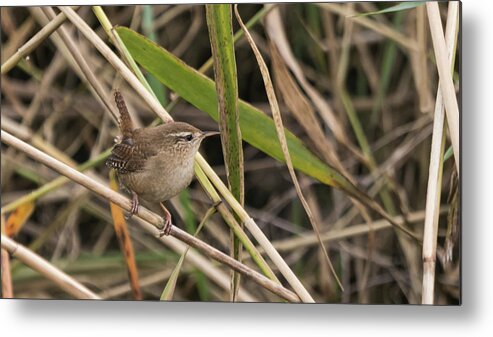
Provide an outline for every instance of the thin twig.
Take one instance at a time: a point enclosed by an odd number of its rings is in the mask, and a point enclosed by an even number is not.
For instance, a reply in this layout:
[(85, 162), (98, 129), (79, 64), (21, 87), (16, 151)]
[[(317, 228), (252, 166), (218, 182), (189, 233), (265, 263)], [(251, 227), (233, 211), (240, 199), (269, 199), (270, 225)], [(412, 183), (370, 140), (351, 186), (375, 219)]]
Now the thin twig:
[(91, 28), (69, 7), (59, 6), (59, 8), (80, 31), (99, 51), (112, 65), (122, 76), (139, 94), (158, 116), (164, 121), (169, 121), (171, 118), (167, 112), (155, 98), (141, 83), (133, 73), (128, 68), (113, 52)]
[(396, 42), (400, 45), (410, 50), (416, 50), (417, 46), (415, 42), (411, 39), (398, 31), (395, 30), (386, 25), (366, 17), (356, 16), (360, 14), (353, 10), (347, 8), (341, 5), (332, 3), (319, 3), (321, 4), (316, 4), (322, 8), (338, 14), (361, 25), (373, 30), (386, 37)]
[[(352, 225), (348, 227), (340, 229), (332, 229), (321, 234), (321, 238), (323, 242), (328, 242), (346, 239), (362, 235), (367, 235), (370, 229), (367, 223), (361, 223), (363, 224)], [(309, 233), (305, 234), (301, 234), (301, 236), (282, 240), (273, 241), (273, 244), (276, 249), (281, 252), (288, 251), (298, 248), (317, 245), (318, 243), (318, 239), (314, 233)], [(379, 231), (392, 228), (392, 225), (385, 219), (380, 219), (372, 222), (371, 230), (375, 233)], [(423, 221), (425, 217), (425, 211), (417, 211), (406, 215), (406, 221), (410, 223), (419, 223)], [(393, 219), (400, 224), (404, 222), (404, 216), (397, 216)], [(441, 207), (438, 214), (442, 214), (448, 211), (447, 207)], [(260, 248), (259, 252), (263, 252)]]
[(2, 292), (2, 298), (14, 298), (12, 281), (10, 267), (10, 258), (7, 250), (2, 248), (0, 254), (1, 252), (0, 260)]
[[(116, 122), (118, 119), (118, 113), (114, 105), (111, 103), (110, 96), (107, 89), (103, 87), (102, 83), (98, 79), (84, 57), (66, 28), (62, 26), (58, 29), (58, 33), (83, 73), (90, 87), (92, 87), (96, 94), (96, 98), (101, 101)], [(51, 7), (44, 7), (45, 13), (51, 20), (54, 20), (55, 12)]]
[[(8, 251), (2, 248), (0, 251), (0, 258), (1, 290), (1, 298), (14, 298), (12, 280), (11, 272), (10, 257)], [(5, 225), (5, 218), (3, 214), (1, 216), (1, 234), (4, 234), (6, 232)]]
[[(124, 209), (130, 212), (131, 206), (131, 201), (127, 198), (85, 175), (51, 157), (27, 144), (6, 132), (1, 130), (1, 138), (3, 142), (25, 153), (31, 157), (96, 193), (104, 198), (109, 200)], [(299, 298), (292, 292), (232, 258), (175, 226), (171, 227), (170, 235), (201, 251), (210, 257), (232, 268), (272, 292), (289, 301), (298, 302)], [(160, 229), (164, 227), (164, 220), (156, 214), (141, 206), (136, 215), (146, 221), (143, 227), (155, 236), (160, 236)], [(167, 240), (164, 236), (161, 240)]]
[[(202, 156), (199, 153), (196, 160), (218, 191), (227, 201), (233, 210), (243, 222), (245, 226), (257, 241), (264, 249), (266, 253), (293, 288), (302, 301), (307, 302), (313, 302), (313, 299), (301, 282), (296, 276), (278, 252), (272, 245), (270, 241), (254, 221), (235, 198), (230, 193), (226, 186), (218, 177)], [(212, 179), (216, 177), (218, 179)]]
[(2, 64), (1, 69), (1, 75), (5, 74), (11, 70), (22, 58), (26, 56), (39, 46), (40, 44), (65, 22), (66, 18), (65, 13), (60, 13), (47, 25), (45, 26), (37, 33), (27, 42), (23, 46), (18, 49), (16, 53), (12, 55), (9, 59)]
[[(42, 274), (46, 277), (54, 282), (62, 289), (71, 295), (79, 299), (99, 299), (101, 298), (88, 289), (70, 276), (54, 266), (44, 259), (23, 246), (17, 243), (5, 235), (1, 234), (1, 244), (2, 248), (8, 251), (12, 256), (17, 258), (28, 266)], [(2, 132), (2, 140), (3, 138), (3, 130)]]
[[(277, 251), (272, 246), (270, 242), (254, 221), (232, 195), (221, 180), (200, 153), (197, 153), (195, 160), (199, 164), (215, 187), (232, 208), (241, 220), (259, 243), (265, 250), (273, 262), (278, 268), (300, 298), (304, 301), (314, 301), (297, 277)], [(64, 11), (68, 17), (78, 28), (96, 47), (100, 52), (135, 90), (139, 93), (157, 115), (164, 121), (168, 121), (172, 120), (171, 116), (167, 112), (154, 97), (136, 77), (99, 37), (75, 12), (68, 8), (60, 6), (60, 10)]]

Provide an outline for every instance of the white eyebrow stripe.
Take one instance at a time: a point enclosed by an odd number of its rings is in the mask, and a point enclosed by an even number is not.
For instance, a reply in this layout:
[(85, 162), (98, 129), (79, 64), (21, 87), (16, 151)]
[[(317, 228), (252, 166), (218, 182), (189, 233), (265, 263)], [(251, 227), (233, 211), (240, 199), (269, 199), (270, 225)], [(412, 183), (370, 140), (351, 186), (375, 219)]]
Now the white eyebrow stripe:
[(173, 133), (173, 136), (178, 137), (186, 137), (193, 134), (190, 132), (179, 132), (177, 133)]

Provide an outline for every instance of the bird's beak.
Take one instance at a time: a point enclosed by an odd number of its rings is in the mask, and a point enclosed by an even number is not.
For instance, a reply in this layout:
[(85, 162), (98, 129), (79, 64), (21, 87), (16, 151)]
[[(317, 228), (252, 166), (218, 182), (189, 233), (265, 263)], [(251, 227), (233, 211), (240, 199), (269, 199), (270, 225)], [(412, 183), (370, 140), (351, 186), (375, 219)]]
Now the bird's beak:
[(221, 133), (217, 131), (203, 131), (202, 133), (202, 137), (205, 138), (211, 136), (218, 135)]

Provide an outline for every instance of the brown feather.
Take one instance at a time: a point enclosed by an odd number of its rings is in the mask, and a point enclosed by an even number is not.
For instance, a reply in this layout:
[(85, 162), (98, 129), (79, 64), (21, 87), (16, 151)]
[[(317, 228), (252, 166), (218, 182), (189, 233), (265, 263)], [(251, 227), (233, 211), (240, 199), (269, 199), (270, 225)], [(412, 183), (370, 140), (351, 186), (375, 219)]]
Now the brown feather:
[(110, 156), (108, 158), (106, 162), (107, 166), (115, 169), (118, 173), (122, 174), (139, 171), (143, 170), (146, 162), (149, 158), (155, 156), (158, 152), (159, 148), (155, 146), (154, 147), (147, 137), (134, 137), (134, 133), (140, 133), (142, 129), (138, 129), (133, 131), (130, 137), (123, 139), (121, 143), (115, 145)]
[(123, 139), (132, 137), (132, 133), (134, 128), (132, 121), (121, 92), (119, 90), (115, 90), (114, 95), (116, 104), (120, 114), (119, 126), (123, 136)]

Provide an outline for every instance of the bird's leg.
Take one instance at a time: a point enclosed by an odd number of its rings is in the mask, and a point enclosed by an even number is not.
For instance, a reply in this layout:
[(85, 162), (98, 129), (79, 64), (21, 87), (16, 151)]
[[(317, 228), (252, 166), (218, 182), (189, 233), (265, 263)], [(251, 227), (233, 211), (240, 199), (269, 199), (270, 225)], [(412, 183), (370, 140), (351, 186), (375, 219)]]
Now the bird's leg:
[(166, 236), (167, 236), (170, 234), (172, 226), (172, 221), (170, 212), (167, 209), (163, 204), (161, 201), (159, 204), (163, 210), (165, 214), (164, 219), (164, 227), (161, 229), (160, 230), (159, 237)]
[(132, 198), (131, 207), (129, 215), (125, 216), (126, 220), (129, 220), (132, 216), (138, 212), (139, 202), (138, 194), (133, 191), (131, 191), (132, 193)]

